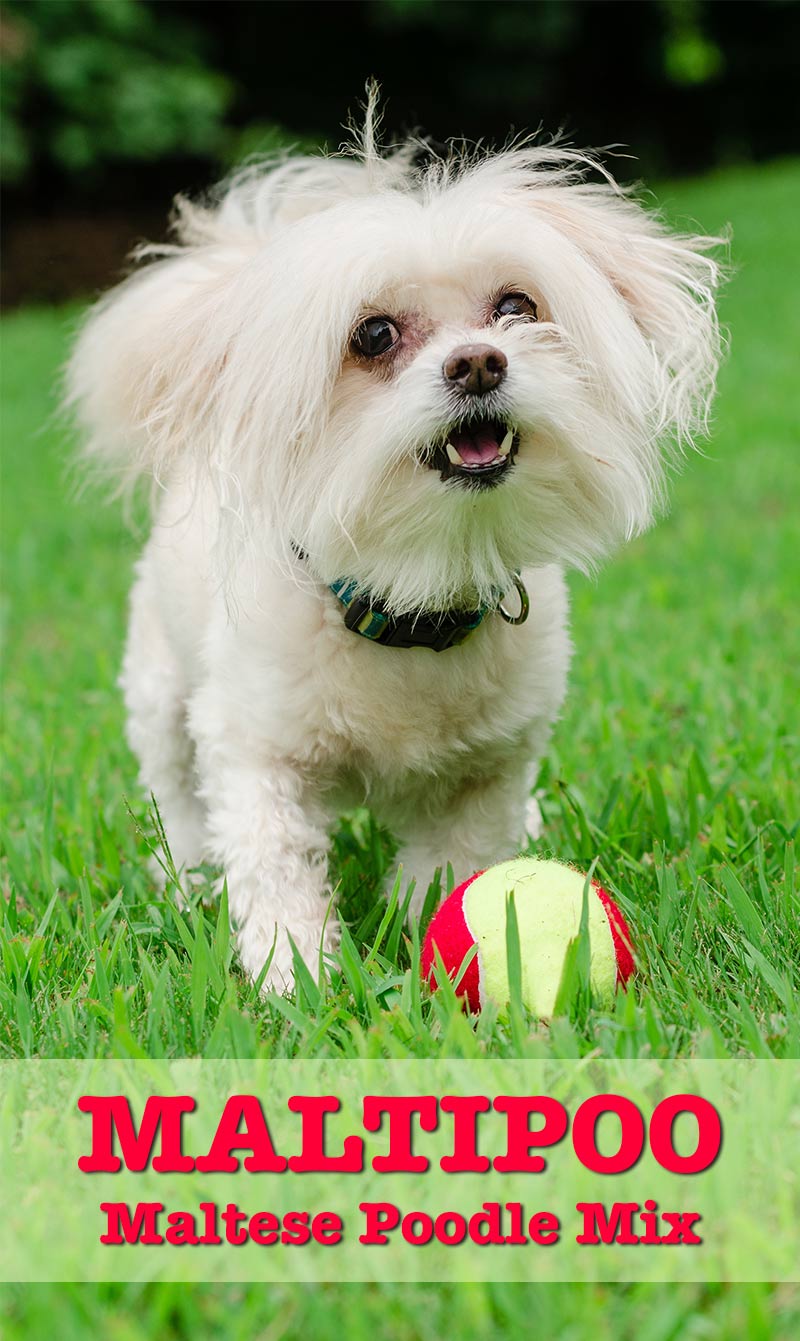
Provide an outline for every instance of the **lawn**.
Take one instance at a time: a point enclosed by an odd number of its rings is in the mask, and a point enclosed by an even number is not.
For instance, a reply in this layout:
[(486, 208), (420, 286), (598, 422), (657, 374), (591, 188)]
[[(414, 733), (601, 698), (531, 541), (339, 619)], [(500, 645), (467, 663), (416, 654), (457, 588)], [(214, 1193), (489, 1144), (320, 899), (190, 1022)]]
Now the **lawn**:
[[(123, 738), (117, 676), (131, 567), (141, 538), (125, 530), (117, 510), (84, 493), (75, 503), (64, 428), (54, 416), (56, 376), (79, 310), (26, 310), (6, 318), (3, 345), (5, 732), (3, 899), (0, 903), (0, 1056), (535, 1056), (800, 1056), (800, 900), (793, 847), (798, 818), (797, 506), (790, 496), (800, 445), (800, 291), (796, 263), (800, 162), (784, 162), (671, 185), (660, 194), (668, 214), (716, 232), (731, 221), (733, 273), (721, 308), (731, 336), (712, 441), (675, 482), (670, 516), (610, 563), (595, 582), (573, 579), (574, 666), (568, 703), (538, 780), (546, 832), (536, 850), (591, 864), (631, 918), (640, 969), (635, 989), (606, 1012), (581, 1001), (547, 1029), (512, 1013), (485, 1011), (476, 1025), (445, 999), (428, 999), (415, 972), (415, 940), (397, 910), (380, 924), (379, 894), (392, 843), (362, 812), (344, 822), (335, 842), (342, 910), (349, 932), (339, 970), (324, 990), (307, 974), (293, 999), (260, 998), (240, 974), (218, 906), (197, 903), (185, 916), (153, 892), (144, 859), (158, 835)], [(546, 1336), (787, 1336), (800, 1322), (797, 1294), (757, 1287), (626, 1288), (612, 1296), (606, 1287), (510, 1287), (272, 1290), (225, 1287), (185, 1293), (134, 1286), (16, 1292), (9, 1296), (9, 1337), (46, 1335), (51, 1309), (60, 1310), (59, 1336), (285, 1336), (312, 1329), (318, 1334), (435, 1336), (448, 1326), (480, 1336), (521, 1330), (537, 1315)]]

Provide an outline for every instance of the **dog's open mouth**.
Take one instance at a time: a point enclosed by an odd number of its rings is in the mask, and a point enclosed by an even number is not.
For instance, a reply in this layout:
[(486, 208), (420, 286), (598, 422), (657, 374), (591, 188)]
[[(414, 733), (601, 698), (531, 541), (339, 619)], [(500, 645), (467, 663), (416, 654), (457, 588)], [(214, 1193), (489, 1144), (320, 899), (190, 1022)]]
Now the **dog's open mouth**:
[(519, 446), (519, 438), (512, 426), (502, 419), (481, 419), (459, 425), (450, 430), (445, 439), (426, 454), (426, 464), (440, 472), (442, 480), (456, 479), (472, 487), (491, 487), (499, 482), (512, 466)]

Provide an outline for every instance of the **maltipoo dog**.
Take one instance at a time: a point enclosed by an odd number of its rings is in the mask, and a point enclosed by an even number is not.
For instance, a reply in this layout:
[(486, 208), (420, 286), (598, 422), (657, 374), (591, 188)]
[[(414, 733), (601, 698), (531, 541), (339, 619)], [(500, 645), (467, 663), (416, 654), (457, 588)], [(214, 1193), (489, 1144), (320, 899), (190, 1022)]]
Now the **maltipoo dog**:
[(154, 525), (136, 572), (122, 680), (130, 735), (145, 788), (157, 797), (176, 866), (219, 865), (227, 879), (231, 917), (244, 969), (280, 990), (292, 986), (292, 940), (312, 968), (337, 941), (328, 868), (329, 828), (343, 810), (364, 802), (397, 837), (405, 878), (417, 880), (412, 910), (418, 912), (435, 868), (451, 861), (457, 879), (514, 853), (537, 822), (530, 795), (539, 760), (563, 700), (570, 652), (564, 570), (590, 568), (618, 542), (646, 528), (661, 497), (664, 461), (705, 427), (718, 359), (713, 238), (677, 235), (618, 187), (590, 156), (553, 144), (486, 152), (422, 152), (418, 141), (383, 155), (374, 144), (371, 112), (359, 150), (330, 157), (294, 157), (242, 171), (205, 206), (178, 200), (174, 245), (143, 249), (144, 265), (91, 311), (70, 363), (68, 387), (94, 457), (154, 482)]

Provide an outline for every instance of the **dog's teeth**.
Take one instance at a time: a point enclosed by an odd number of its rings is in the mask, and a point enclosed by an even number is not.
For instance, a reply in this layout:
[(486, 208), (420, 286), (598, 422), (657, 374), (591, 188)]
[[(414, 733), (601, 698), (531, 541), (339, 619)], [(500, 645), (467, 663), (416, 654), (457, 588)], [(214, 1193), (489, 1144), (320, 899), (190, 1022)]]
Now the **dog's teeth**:
[(504, 438), (502, 443), (499, 448), (499, 454), (502, 458), (508, 456), (513, 442), (514, 434), (513, 430), (509, 429)]
[(446, 445), (447, 454), (450, 461), (454, 466), (462, 466), (464, 463), (455, 446), (449, 442)]

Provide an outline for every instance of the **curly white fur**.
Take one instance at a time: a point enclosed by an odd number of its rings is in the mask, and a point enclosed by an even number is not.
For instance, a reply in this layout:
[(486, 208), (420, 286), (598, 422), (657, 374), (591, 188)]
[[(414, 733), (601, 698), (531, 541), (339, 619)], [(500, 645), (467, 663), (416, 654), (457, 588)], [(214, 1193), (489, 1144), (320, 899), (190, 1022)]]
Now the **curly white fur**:
[[(288, 932), (311, 965), (336, 940), (326, 865), (329, 826), (342, 808), (365, 799), (400, 838), (405, 875), (417, 878), (417, 908), (435, 868), (450, 859), (459, 878), (506, 855), (520, 843), (537, 762), (563, 698), (569, 655), (563, 568), (589, 568), (616, 543), (646, 527), (662, 494), (663, 461), (706, 426), (720, 343), (712, 297), (718, 277), (711, 238), (678, 236), (595, 170), (591, 157), (553, 145), (451, 156), (416, 169), (413, 144), (382, 158), (367, 135), (361, 155), (294, 159), (244, 170), (205, 207), (179, 202), (175, 246), (144, 250), (145, 265), (96, 306), (82, 331), (69, 370), (69, 396), (85, 426), (88, 453), (129, 479), (145, 474), (156, 482), (154, 530), (138, 567), (122, 681), (143, 782), (159, 799), (176, 863), (189, 868), (205, 858), (224, 867), (242, 962), (256, 976), (276, 942), (268, 982), (283, 988), (292, 982)], [(442, 478), (424, 463), (424, 449), (445, 434), (457, 411), (441, 367), (455, 345), (488, 340), (508, 358), (508, 373), (490, 405), (519, 430), (519, 452), (509, 477), (493, 490), (477, 492)], [(488, 603), (522, 568), (533, 605), (528, 624), (513, 629), (493, 614), (463, 646), (440, 653), (377, 647), (347, 631), (327, 584), (347, 574), (400, 612)], [(383, 376), (347, 352), (354, 326), (370, 313), (392, 316), (403, 334), (403, 354)], [(539, 322), (489, 318), (497, 293), (524, 290), (539, 306)]]

